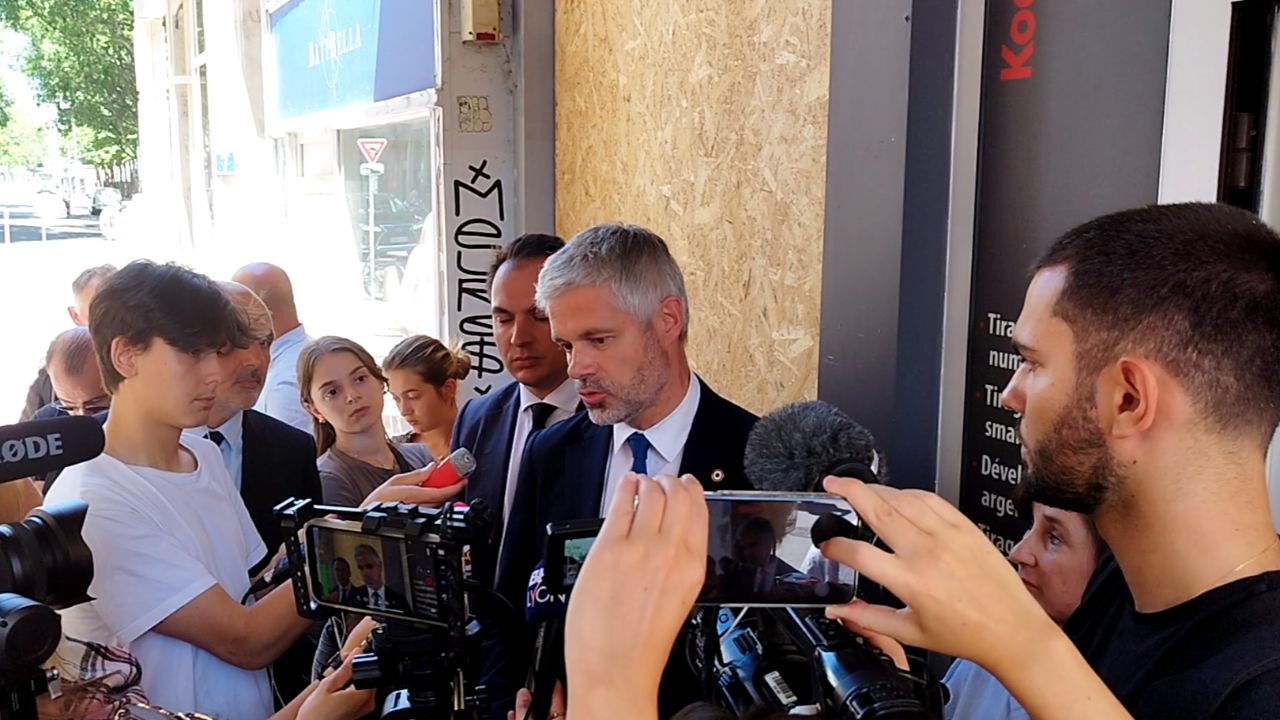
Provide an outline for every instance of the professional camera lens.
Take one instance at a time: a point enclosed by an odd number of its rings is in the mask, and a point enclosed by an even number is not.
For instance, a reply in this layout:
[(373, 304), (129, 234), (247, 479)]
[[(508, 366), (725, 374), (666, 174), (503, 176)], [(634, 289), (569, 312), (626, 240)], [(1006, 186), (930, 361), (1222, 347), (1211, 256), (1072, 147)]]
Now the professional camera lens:
[(21, 596), (10, 593), (0, 593), (0, 673), (4, 673), (38, 667), (54, 653), (61, 638), (60, 617), (52, 608)]
[(88, 507), (83, 501), (71, 501), (37, 509), (19, 523), (0, 524), (0, 593), (14, 593), (59, 610), (90, 600), (87, 592), (93, 573), (92, 555), (81, 534)]

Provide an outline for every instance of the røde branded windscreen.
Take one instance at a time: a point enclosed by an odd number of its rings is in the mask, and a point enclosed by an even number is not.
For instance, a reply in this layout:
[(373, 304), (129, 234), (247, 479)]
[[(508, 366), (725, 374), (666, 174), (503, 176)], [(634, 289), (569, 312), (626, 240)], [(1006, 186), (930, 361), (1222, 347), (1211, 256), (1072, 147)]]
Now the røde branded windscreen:
[(42, 475), (90, 460), (102, 453), (105, 443), (102, 425), (96, 419), (86, 416), (65, 416), (0, 427), (0, 482)]
[(880, 482), (882, 470), (873, 435), (833, 405), (819, 400), (785, 406), (761, 418), (750, 433), (745, 448), (744, 462), (747, 478), (756, 490), (774, 492), (823, 492), (822, 479), (829, 475), (852, 477), (868, 482)]

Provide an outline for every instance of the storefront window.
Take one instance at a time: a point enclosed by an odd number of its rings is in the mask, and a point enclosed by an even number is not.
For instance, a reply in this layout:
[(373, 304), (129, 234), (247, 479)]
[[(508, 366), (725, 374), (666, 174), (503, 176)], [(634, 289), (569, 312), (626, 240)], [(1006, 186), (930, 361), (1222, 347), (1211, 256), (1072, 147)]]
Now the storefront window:
[[(362, 277), (366, 295), (375, 300), (397, 301), (404, 295), (406, 281), (413, 282), (411, 262), (414, 251), (434, 236), (431, 120), (425, 118), (402, 123), (339, 131), (339, 144), (345, 191), (352, 223), (352, 240), (363, 268)], [(379, 174), (363, 174), (361, 168), (365, 161), (357, 140), (385, 138), (386, 144), (378, 159), (384, 171)], [(371, 184), (376, 184), (371, 198)]]

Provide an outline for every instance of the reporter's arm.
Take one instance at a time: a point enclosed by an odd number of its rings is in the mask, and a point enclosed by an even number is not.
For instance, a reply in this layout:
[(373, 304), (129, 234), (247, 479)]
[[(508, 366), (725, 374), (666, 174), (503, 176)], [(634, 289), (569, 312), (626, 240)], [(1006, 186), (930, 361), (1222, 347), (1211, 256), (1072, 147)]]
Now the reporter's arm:
[(1030, 716), (1039, 720), (1074, 720), (1080, 718), (1103, 720), (1132, 720), (1132, 716), (1093, 671), (1066, 635), (1050, 621), (1048, 628), (1042, 628), (1043, 634), (1030, 638), (1027, 647), (1011, 653), (996, 666), (988, 669), (1020, 703)]
[(11, 523), (18, 522), (24, 519), (30, 511), (40, 506), (43, 501), (43, 497), (31, 477), (0, 483), (0, 523)]
[(823, 553), (884, 586), (907, 605), (900, 610), (858, 601), (827, 610), (854, 630), (881, 634), (905, 644), (969, 659), (991, 671), (1032, 716), (1040, 720), (1065, 720), (1082, 717), (1101, 720), (1118, 720), (1131, 717), (1066, 637), (1023, 586), (1007, 561), (976, 526), (948, 503), (932, 493), (894, 489), (843, 478), (827, 478), (826, 490), (844, 496), (862, 519), (894, 552), (887, 552), (864, 542), (838, 538), (823, 543)]
[(431, 463), (422, 468), (393, 476), (373, 491), (359, 503), (362, 508), (373, 504), (392, 502), (417, 505), (438, 506), (451, 499), (460, 498), (466, 485), (466, 479), (445, 488), (425, 488), (420, 486), (435, 468), (436, 463)]
[[(590, 718), (607, 717), (617, 720), (654, 720), (658, 715), (658, 685), (675, 639), (690, 612), (705, 577), (708, 535), (708, 513), (701, 485), (693, 477), (648, 479), (628, 472), (620, 483), (603, 526), (582, 569), (570, 601), (566, 626), (566, 664), (569, 692), (567, 707), (574, 717)], [(617, 632), (618, 626), (629, 629), (625, 634)]]
[(221, 586), (215, 584), (160, 622), (155, 628), (160, 633), (188, 642), (213, 654), (223, 661), (244, 669), (253, 670), (262, 668), (274, 661), (300, 637), (312, 622), (298, 616), (292, 584), (284, 584), (251, 607), (242, 606), (227, 594)]

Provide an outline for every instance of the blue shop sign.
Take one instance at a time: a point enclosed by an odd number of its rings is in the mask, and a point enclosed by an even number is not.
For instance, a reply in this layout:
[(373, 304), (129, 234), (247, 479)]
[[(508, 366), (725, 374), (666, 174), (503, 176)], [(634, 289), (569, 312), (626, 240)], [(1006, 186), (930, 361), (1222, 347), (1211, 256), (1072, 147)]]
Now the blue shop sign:
[(275, 42), (279, 117), (286, 118), (385, 100), (435, 87), (436, 75), (435, 0), (292, 0), (270, 14), (270, 30)]

